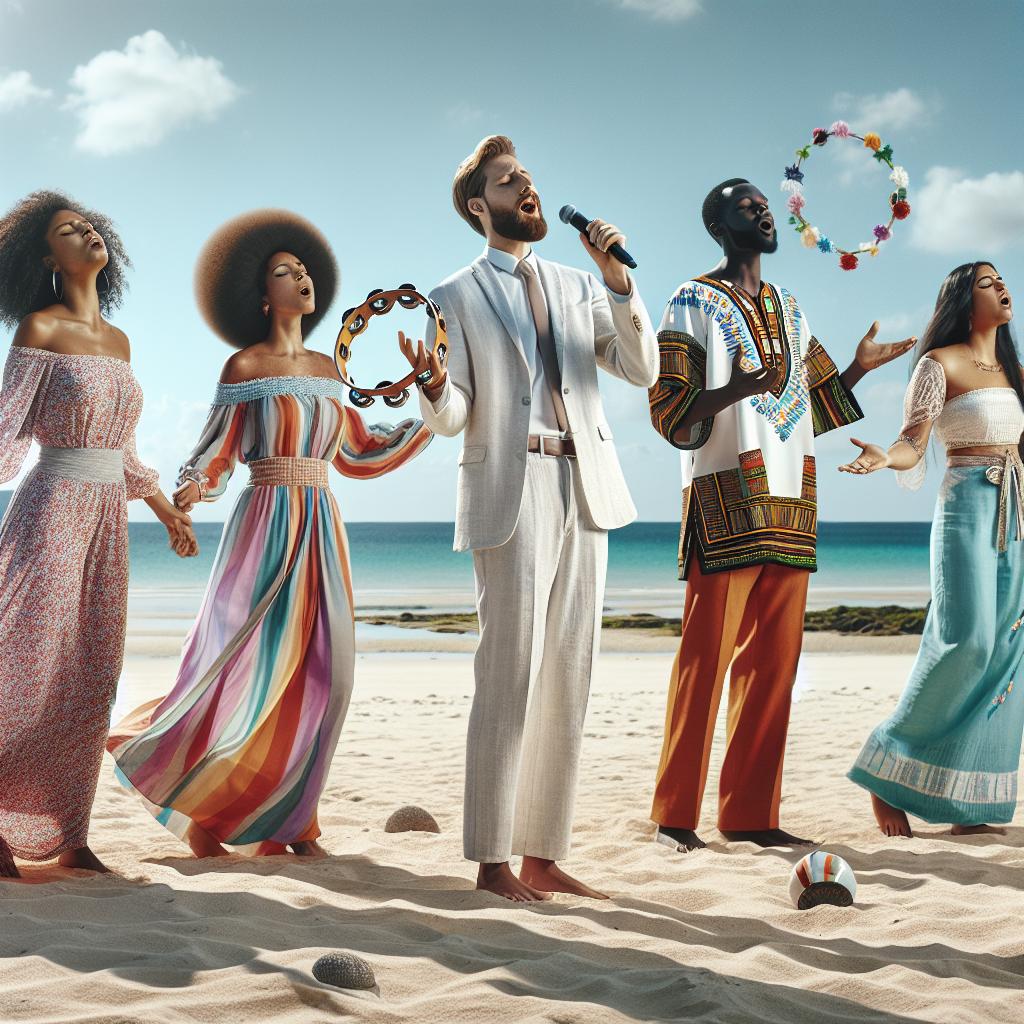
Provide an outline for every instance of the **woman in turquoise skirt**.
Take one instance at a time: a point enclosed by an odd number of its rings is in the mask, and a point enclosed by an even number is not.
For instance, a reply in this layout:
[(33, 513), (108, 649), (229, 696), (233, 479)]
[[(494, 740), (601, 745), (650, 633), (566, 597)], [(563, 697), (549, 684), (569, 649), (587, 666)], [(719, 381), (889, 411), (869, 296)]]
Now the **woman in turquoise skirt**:
[(871, 733), (848, 776), (870, 792), (878, 827), (888, 836), (912, 836), (907, 813), (931, 823), (952, 823), (954, 835), (1005, 831), (993, 826), (1010, 821), (1014, 813), (1024, 717), (1024, 675), (1018, 680), (1024, 648), (1024, 518), (1022, 514), (1024, 403), (1022, 371), (1011, 335), (1012, 299), (996, 268), (987, 261), (960, 265), (946, 278), (919, 348), (921, 354), (906, 395), (903, 431), (889, 450), (854, 440), (862, 454), (840, 470), (863, 475), (887, 467), (898, 471), (899, 483), (916, 489), (924, 478), (926, 446), (933, 431), (946, 450), (946, 471), (936, 506), (931, 537), (932, 600), (915, 664), (895, 712)]

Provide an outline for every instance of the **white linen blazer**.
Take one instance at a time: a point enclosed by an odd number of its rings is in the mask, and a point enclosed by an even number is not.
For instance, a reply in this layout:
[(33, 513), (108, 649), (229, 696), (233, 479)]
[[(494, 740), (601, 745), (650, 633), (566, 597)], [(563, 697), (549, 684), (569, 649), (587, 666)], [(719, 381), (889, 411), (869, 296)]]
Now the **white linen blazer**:
[[(440, 396), (432, 404), (420, 390), (420, 402), (424, 421), (433, 432), (449, 437), (465, 431), (459, 467), (454, 547), (457, 551), (501, 546), (513, 535), (523, 496), (532, 386), (511, 311), (494, 268), (483, 255), (439, 284), (430, 294), (444, 314), (449, 342), (448, 378)], [(634, 283), (629, 301), (610, 302), (603, 285), (590, 273), (538, 259), (539, 276), (547, 302), (569, 427), (575, 445), (583, 500), (595, 527), (608, 530), (630, 523), (637, 514), (622, 474), (598, 388), (597, 366), (637, 386), (651, 387), (658, 379), (659, 353), (656, 334)], [(430, 320), (427, 340), (432, 346), (437, 326)]]

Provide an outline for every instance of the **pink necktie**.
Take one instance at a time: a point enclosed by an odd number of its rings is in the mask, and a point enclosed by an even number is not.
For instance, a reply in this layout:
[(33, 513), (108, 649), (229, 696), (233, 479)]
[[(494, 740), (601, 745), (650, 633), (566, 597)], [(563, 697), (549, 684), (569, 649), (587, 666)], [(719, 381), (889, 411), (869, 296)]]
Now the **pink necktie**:
[(547, 307), (540, 282), (532, 266), (524, 259), (519, 262), (517, 269), (526, 283), (527, 293), (536, 329), (537, 346), (560, 431), (567, 435), (569, 431), (568, 420), (561, 392), (561, 381)]

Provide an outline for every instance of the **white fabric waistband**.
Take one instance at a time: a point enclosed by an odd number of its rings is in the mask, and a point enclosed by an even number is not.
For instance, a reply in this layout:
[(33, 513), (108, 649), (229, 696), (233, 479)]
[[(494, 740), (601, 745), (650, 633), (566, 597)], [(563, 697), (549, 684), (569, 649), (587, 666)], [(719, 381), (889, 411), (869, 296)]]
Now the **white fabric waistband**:
[(125, 483), (123, 451), (118, 449), (82, 448), (68, 448), (41, 446), (37, 467), (42, 471), (64, 478), (97, 483)]

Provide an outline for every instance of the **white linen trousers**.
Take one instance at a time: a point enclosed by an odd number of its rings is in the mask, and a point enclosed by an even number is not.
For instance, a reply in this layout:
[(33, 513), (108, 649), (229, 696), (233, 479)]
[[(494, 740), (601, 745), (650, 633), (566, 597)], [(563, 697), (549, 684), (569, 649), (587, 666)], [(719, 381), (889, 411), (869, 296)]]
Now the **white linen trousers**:
[(511, 538), (500, 546), (473, 550), (480, 638), (474, 664), (475, 692), (468, 733), (464, 815), (464, 851), (467, 859), (484, 863), (505, 862), (514, 854), (560, 861), (569, 853), (580, 749), (592, 669), (597, 650), (607, 563), (607, 531), (595, 527), (582, 500), (576, 459), (527, 454), (525, 484), (518, 521)]

